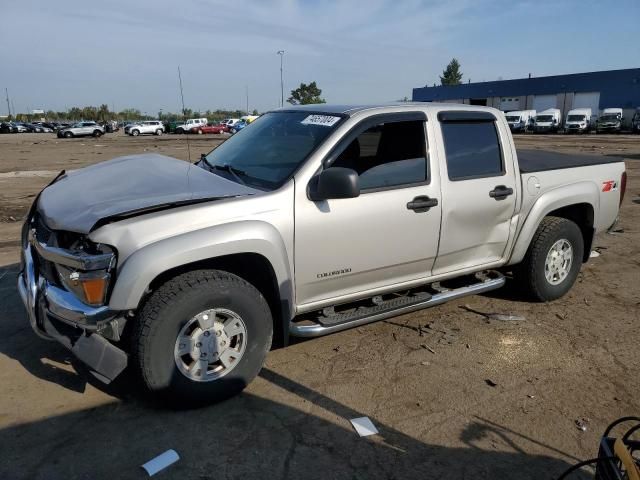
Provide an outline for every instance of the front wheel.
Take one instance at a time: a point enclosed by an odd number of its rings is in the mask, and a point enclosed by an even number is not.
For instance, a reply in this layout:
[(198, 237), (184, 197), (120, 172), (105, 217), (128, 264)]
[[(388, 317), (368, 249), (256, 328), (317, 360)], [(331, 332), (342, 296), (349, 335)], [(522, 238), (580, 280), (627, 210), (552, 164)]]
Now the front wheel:
[(65, 138), (69, 138), (73, 137), (73, 134), (70, 132), (65, 132), (64, 135)]
[(161, 129), (157, 129), (155, 133), (157, 136), (161, 136), (163, 134), (163, 130)]
[(131, 133), (132, 136), (138, 136), (140, 134), (139, 130), (133, 130)]
[(98, 130), (94, 130), (93, 134), (92, 135), (97, 138), (103, 135), (102, 131)]
[(257, 289), (241, 278), (226, 272), (214, 270), (197, 270), (180, 275), (170, 280), (153, 293), (142, 309), (133, 329), (132, 364), (148, 390), (175, 407), (184, 408), (199, 406), (224, 400), (242, 391), (259, 373), (271, 344), (273, 327), (271, 314), (267, 302)]
[(533, 238), (523, 261), (516, 269), (516, 276), (524, 290), (532, 299), (543, 302), (555, 300), (563, 296), (571, 289), (580, 271), (584, 250), (584, 242), (581, 230), (574, 222), (561, 217), (545, 217), (539, 226)]

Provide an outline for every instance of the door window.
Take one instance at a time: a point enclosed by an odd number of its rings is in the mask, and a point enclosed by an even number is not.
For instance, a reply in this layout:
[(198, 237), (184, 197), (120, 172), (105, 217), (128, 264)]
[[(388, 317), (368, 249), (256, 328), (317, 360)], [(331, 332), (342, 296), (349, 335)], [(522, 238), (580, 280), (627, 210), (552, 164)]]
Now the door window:
[(338, 156), (331, 166), (349, 168), (355, 170), (359, 176), (360, 187), (364, 194), (368, 190), (373, 190), (424, 183), (428, 181), (428, 165), (426, 151), (424, 121), (401, 121), (399, 122), (380, 123), (367, 129), (350, 142)]
[(442, 133), (445, 147), (448, 176), (451, 181), (456, 181), (468, 179), (500, 176), (505, 173), (497, 131), (494, 122), (479, 122), (475, 121), (463, 122), (441, 122)]

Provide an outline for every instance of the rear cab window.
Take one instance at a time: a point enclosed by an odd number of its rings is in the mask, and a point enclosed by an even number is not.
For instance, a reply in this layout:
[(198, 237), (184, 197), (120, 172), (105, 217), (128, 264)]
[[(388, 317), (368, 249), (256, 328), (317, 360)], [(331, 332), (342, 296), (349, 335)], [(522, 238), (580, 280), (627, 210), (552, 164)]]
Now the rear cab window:
[(445, 153), (448, 176), (450, 181), (502, 176), (506, 173), (502, 151), (495, 119), (492, 115), (488, 114), (475, 118), (471, 114), (468, 118), (453, 116), (439, 115)]

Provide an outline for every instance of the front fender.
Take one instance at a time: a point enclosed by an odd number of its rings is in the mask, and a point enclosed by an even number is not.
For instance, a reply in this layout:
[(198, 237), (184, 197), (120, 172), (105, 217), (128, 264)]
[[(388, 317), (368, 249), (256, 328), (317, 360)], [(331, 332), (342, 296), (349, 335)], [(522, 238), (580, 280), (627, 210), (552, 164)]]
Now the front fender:
[(529, 212), (521, 228), (517, 238), (508, 264), (513, 265), (521, 262), (525, 255), (536, 231), (541, 221), (550, 213), (561, 208), (578, 204), (589, 204), (593, 208), (594, 216), (597, 216), (599, 205), (599, 191), (597, 185), (592, 182), (585, 181), (566, 186), (560, 186), (543, 194), (538, 198)]
[(286, 249), (282, 238), (277, 230), (270, 224), (260, 221), (243, 221), (234, 223), (216, 226), (161, 240), (146, 246), (129, 256), (119, 270), (116, 282), (109, 301), (109, 307), (114, 310), (131, 310), (137, 308), (145, 292), (153, 280), (163, 272), (188, 264), (231, 254), (252, 253), (260, 254), (270, 262), (276, 276), (280, 293), (281, 300), (293, 306), (293, 283)]

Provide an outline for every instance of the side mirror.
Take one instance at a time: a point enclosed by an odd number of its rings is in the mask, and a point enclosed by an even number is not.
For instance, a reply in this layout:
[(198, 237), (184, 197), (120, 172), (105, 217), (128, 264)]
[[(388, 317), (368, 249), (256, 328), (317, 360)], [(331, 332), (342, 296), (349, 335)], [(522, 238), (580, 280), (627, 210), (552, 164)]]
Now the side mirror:
[(330, 199), (354, 198), (360, 196), (359, 179), (357, 172), (352, 169), (339, 167), (333, 167), (322, 171), (320, 174), (313, 178), (310, 184), (308, 193), (309, 197), (312, 201), (320, 201)]

